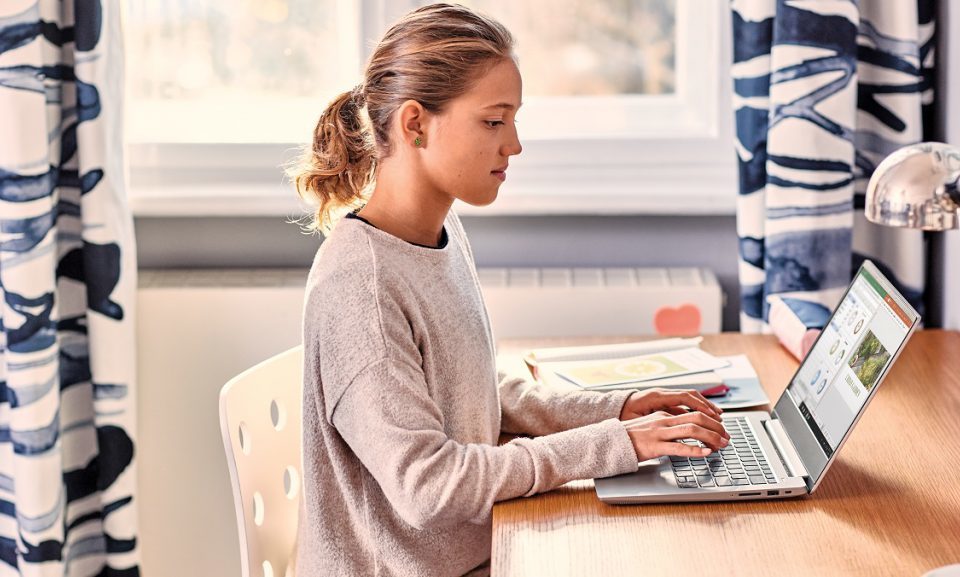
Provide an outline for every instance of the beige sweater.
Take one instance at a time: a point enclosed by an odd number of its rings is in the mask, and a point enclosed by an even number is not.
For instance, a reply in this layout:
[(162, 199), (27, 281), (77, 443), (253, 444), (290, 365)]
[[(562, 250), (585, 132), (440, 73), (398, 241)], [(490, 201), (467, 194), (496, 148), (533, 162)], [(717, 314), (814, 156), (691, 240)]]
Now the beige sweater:
[[(452, 212), (445, 222), (448, 243), (439, 249), (415, 246), (356, 219), (344, 219), (320, 247), (308, 280), (304, 317), (303, 459), (304, 485), (296, 569), (300, 576), (438, 576), (488, 573), (491, 544), (491, 513), (494, 502), (545, 492), (571, 480), (615, 475), (637, 470), (637, 460), (626, 430), (617, 417), (629, 392), (556, 392), (533, 382), (496, 372), (493, 339), (468, 242), (457, 218)], [(534, 436), (497, 446), (500, 431)]]

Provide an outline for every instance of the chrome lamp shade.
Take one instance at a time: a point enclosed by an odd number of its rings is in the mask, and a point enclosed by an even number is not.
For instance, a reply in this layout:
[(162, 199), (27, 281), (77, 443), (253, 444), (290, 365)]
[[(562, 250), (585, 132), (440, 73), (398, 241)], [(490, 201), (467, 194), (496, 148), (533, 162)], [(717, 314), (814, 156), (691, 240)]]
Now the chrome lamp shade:
[(889, 226), (917, 228), (927, 230), (942, 230), (958, 228), (960, 204), (960, 149), (942, 143), (926, 142), (903, 147), (891, 154), (878, 165), (868, 184), (866, 193), (865, 214), (871, 222)]

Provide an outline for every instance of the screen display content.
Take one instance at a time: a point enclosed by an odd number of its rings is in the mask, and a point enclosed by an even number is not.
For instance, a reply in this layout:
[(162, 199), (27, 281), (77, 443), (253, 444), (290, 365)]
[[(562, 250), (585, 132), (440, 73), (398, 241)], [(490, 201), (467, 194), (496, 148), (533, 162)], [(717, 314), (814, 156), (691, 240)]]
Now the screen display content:
[(880, 378), (907, 337), (916, 319), (896, 302), (866, 268), (861, 268), (855, 280), (789, 386), (788, 391), (828, 457), (836, 450)]

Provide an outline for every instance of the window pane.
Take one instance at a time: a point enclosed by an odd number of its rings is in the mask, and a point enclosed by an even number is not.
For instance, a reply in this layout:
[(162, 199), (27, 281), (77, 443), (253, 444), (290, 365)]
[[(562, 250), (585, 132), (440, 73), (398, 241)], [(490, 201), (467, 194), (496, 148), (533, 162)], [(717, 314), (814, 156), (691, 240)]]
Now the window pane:
[[(124, 0), (124, 15), (127, 80), (131, 109), (145, 116), (163, 111), (169, 124), (173, 113), (185, 141), (245, 140), (235, 125), (272, 118), (273, 124), (287, 122), (284, 104), (311, 98), (318, 115), (330, 94), (349, 88), (343, 79), (357, 63), (359, 47), (351, 43), (357, 32), (341, 33), (342, 3), (333, 0)], [(152, 141), (151, 133), (165, 130), (149, 118), (130, 118), (136, 134)], [(241, 138), (222, 138), (218, 131), (232, 132)], [(262, 140), (264, 135), (251, 132), (249, 140)]]
[(582, 96), (633, 94), (657, 95), (674, 93), (675, 88), (675, 32), (676, 0), (466, 0), (462, 3), (496, 18), (510, 29), (516, 39), (525, 96)]

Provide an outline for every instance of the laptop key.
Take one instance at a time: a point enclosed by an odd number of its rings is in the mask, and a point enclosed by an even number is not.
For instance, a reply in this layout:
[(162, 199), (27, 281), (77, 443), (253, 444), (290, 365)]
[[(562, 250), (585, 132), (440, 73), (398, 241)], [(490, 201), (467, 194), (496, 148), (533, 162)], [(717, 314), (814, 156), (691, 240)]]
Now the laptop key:
[(749, 478), (750, 482), (754, 484), (766, 484), (766, 481), (764, 477), (751, 475)]
[(731, 479), (726, 477), (718, 477), (716, 480), (716, 485), (719, 486), (730, 486), (733, 484)]
[(741, 486), (748, 485), (750, 484), (748, 480), (744, 478), (733, 478), (732, 481), (733, 485), (737, 486)]
[(696, 481), (678, 481), (678, 487), (681, 488), (698, 488), (699, 486)]

